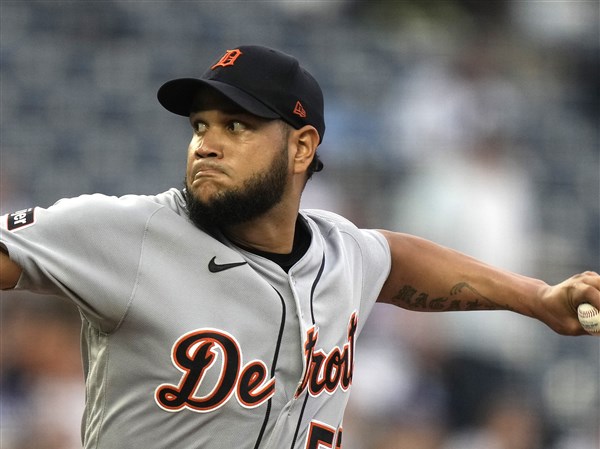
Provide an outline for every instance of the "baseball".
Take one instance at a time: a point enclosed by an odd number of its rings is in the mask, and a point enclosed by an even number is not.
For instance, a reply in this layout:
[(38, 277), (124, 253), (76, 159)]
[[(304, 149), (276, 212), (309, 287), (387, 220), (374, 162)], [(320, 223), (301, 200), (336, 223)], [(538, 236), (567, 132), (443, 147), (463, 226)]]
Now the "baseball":
[(584, 329), (589, 333), (594, 334), (600, 334), (600, 313), (598, 309), (588, 303), (583, 303), (578, 306), (578, 317), (579, 321)]

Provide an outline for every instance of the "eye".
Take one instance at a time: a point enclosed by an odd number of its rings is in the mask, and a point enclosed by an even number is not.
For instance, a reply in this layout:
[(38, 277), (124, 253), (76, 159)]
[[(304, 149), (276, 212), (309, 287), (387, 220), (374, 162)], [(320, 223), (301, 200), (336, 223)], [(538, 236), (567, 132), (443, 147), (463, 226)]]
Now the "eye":
[(236, 120), (232, 120), (228, 125), (228, 129), (233, 132), (235, 133), (239, 133), (246, 130), (248, 128), (247, 125), (242, 122)]
[(192, 126), (194, 130), (195, 134), (201, 135), (205, 133), (207, 128), (207, 127), (206, 123), (199, 121), (195, 121)]

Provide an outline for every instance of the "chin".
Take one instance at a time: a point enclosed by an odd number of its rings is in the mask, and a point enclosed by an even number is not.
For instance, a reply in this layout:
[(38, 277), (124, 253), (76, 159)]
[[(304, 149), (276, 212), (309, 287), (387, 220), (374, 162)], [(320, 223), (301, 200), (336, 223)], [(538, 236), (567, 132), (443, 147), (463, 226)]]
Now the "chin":
[(189, 194), (191, 194), (194, 199), (203, 203), (209, 203), (221, 194), (223, 190), (219, 188), (215, 185), (211, 183), (205, 182), (198, 183), (200, 184), (190, 186), (189, 183), (186, 187)]

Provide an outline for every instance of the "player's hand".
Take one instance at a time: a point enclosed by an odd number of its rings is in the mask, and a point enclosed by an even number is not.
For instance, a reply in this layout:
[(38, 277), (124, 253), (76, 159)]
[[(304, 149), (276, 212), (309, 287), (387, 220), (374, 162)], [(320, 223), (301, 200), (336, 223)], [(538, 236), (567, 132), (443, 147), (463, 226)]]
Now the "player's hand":
[(12, 289), (16, 285), (21, 274), (21, 268), (15, 262), (11, 260), (5, 252), (0, 249), (0, 289), (4, 290), (7, 289)]
[(589, 335), (582, 327), (577, 317), (577, 307), (582, 303), (590, 303), (600, 310), (600, 275), (594, 272), (589, 271), (575, 275), (560, 283), (553, 286), (549, 286), (542, 291), (540, 297), (540, 307), (536, 317), (558, 333), (564, 335)]

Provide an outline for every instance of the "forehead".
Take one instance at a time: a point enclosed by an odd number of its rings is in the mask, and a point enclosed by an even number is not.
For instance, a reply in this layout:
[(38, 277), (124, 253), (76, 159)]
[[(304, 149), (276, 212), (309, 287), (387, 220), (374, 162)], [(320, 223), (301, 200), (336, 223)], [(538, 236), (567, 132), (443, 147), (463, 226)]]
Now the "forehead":
[(219, 92), (208, 87), (205, 87), (198, 90), (194, 95), (190, 112), (192, 113), (209, 110), (219, 110), (225, 112), (234, 114), (239, 113), (251, 114), (240, 106)]

